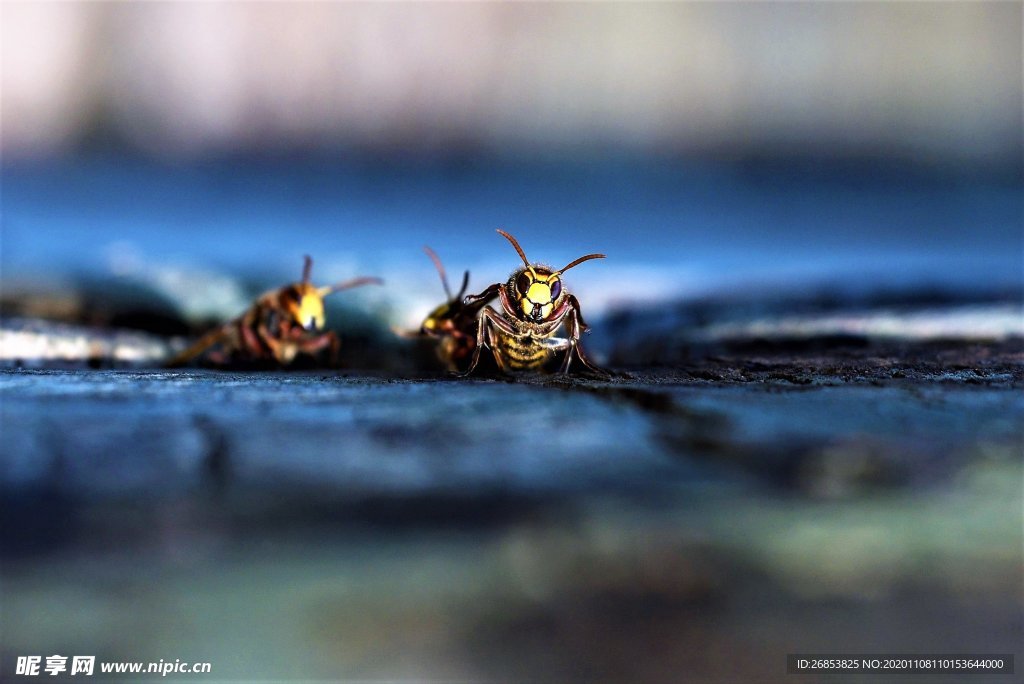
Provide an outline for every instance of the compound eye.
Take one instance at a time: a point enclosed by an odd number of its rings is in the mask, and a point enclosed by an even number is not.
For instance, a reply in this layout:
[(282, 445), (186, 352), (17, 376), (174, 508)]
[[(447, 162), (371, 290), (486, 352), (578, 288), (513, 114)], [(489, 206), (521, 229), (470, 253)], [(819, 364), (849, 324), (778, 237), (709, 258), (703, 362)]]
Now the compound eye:
[(560, 280), (555, 280), (551, 285), (551, 293), (552, 301), (557, 300), (561, 292), (561, 285)]
[(525, 272), (522, 272), (518, 277), (516, 281), (516, 288), (520, 294), (525, 295), (529, 289), (531, 282), (529, 275)]

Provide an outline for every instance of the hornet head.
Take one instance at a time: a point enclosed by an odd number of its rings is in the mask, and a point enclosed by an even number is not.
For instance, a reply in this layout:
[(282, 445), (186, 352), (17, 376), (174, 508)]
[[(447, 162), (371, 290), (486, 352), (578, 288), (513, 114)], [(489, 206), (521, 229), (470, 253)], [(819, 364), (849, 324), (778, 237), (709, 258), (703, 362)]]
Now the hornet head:
[(465, 272), (460, 290), (457, 295), (453, 296), (448, 283), (445, 270), (437, 254), (431, 249), (425, 246), (424, 250), (433, 262), (440, 276), (442, 284), (446, 294), (447, 301), (436, 308), (425, 318), (421, 326), (421, 333), (428, 335), (442, 335), (450, 332), (454, 325), (452, 318), (458, 311), (462, 304), (462, 300), (468, 285), (469, 271)]
[(513, 272), (505, 286), (509, 301), (513, 302), (517, 310), (516, 315), (528, 321), (542, 322), (548, 319), (568, 294), (562, 284), (561, 274), (579, 264), (590, 259), (604, 258), (604, 254), (591, 254), (578, 258), (557, 271), (539, 264), (531, 264), (515, 238), (500, 228), (497, 232), (509, 240), (523, 261), (524, 267)]
[(325, 325), (324, 298), (329, 294), (367, 284), (383, 284), (379, 278), (359, 278), (325, 287), (316, 287), (310, 282), (312, 259), (308, 255), (304, 257), (304, 267), (301, 281), (286, 287), (282, 293), (282, 304), (293, 324), (309, 331), (321, 331)]

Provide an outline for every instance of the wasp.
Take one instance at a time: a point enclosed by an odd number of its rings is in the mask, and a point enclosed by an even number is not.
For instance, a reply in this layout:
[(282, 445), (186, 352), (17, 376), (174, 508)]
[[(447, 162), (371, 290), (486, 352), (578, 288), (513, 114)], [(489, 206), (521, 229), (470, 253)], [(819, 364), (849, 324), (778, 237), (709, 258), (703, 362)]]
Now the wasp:
[(208, 333), (169, 361), (167, 367), (181, 366), (198, 357), (215, 346), (220, 348), (209, 355), (214, 363), (244, 362), (254, 363), (269, 362), (283, 366), (288, 365), (300, 354), (314, 356), (328, 348), (332, 365), (336, 364), (341, 343), (333, 331), (323, 331), (325, 323), (324, 298), (333, 293), (369, 284), (383, 284), (379, 278), (361, 277), (326, 287), (317, 287), (311, 283), (312, 258), (305, 256), (301, 281), (263, 293), (245, 313)]
[(470, 274), (468, 270), (464, 272), (461, 286), (457, 294), (453, 295), (448, 282), (446, 272), (440, 259), (430, 247), (424, 247), (425, 252), (434, 264), (439, 274), (447, 300), (429, 313), (422, 323), (419, 334), (433, 338), (437, 340), (436, 352), (440, 361), (452, 371), (457, 371), (464, 366), (476, 348), (479, 311), (495, 297), (479, 299), (470, 304), (465, 303), (463, 298), (467, 290)]
[[(544, 265), (531, 263), (515, 238), (499, 228), (498, 233), (510, 241), (525, 265), (514, 271), (506, 282), (493, 284), (479, 294), (466, 297), (465, 306), (471, 307), (498, 296), (503, 310), (500, 314), (488, 305), (480, 311), (474, 354), (464, 375), (471, 374), (479, 362), (482, 347), (489, 347), (500, 370), (540, 370), (551, 360), (556, 352), (565, 351), (559, 371), (567, 374), (574, 356), (588, 369), (596, 373), (608, 374), (588, 361), (580, 345), (580, 335), (590, 327), (584, 321), (578, 299), (563, 287), (561, 277), (564, 272), (588, 260), (606, 257), (602, 254), (588, 254), (555, 271)], [(567, 335), (566, 339), (554, 336), (563, 324)]]

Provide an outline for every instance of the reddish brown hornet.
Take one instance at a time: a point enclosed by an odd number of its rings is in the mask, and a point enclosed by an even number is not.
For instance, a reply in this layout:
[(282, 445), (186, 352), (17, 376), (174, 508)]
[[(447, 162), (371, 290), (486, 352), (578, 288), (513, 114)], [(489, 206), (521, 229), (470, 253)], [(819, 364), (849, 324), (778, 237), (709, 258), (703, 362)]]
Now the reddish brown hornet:
[(440, 276), (447, 300), (428, 314), (421, 325), (420, 334), (434, 338), (437, 342), (436, 351), (439, 359), (450, 371), (459, 371), (464, 369), (476, 346), (479, 312), (494, 298), (478, 300), (471, 304), (466, 304), (463, 300), (469, 282), (469, 271), (465, 272), (460, 289), (454, 296), (451, 292), (444, 267), (436, 253), (428, 247), (423, 248), (433, 262)]
[(360, 277), (331, 286), (317, 287), (310, 282), (312, 259), (306, 255), (301, 281), (263, 294), (244, 314), (210, 332), (168, 362), (167, 367), (182, 366), (209, 351), (208, 359), (216, 364), (269, 362), (284, 366), (288, 365), (300, 354), (315, 356), (327, 348), (332, 365), (337, 362), (341, 343), (333, 331), (323, 332), (325, 321), (323, 298), (330, 294), (368, 284), (382, 284), (379, 278)]

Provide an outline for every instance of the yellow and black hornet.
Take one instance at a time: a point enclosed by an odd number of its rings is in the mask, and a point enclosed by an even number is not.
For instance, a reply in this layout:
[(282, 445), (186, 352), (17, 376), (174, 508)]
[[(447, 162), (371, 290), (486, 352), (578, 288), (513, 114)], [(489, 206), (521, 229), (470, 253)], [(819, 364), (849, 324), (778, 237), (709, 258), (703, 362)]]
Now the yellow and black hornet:
[[(515, 238), (499, 228), (498, 233), (510, 241), (525, 265), (513, 272), (507, 282), (493, 284), (479, 294), (465, 298), (465, 306), (473, 306), (498, 296), (502, 306), (501, 314), (488, 306), (481, 310), (473, 356), (465, 375), (469, 375), (477, 366), (482, 348), (487, 345), (501, 370), (521, 371), (542, 369), (556, 352), (565, 351), (559, 372), (567, 373), (575, 355), (588, 370), (603, 374), (607, 372), (595, 366), (586, 358), (580, 345), (580, 337), (588, 328), (582, 316), (578, 300), (563, 287), (560, 274), (587, 260), (604, 258), (604, 254), (588, 254), (557, 270), (540, 264), (531, 264)], [(566, 330), (567, 338), (554, 337), (563, 323)]]
[(425, 252), (434, 264), (440, 276), (447, 300), (428, 314), (421, 325), (420, 334), (437, 340), (436, 350), (439, 360), (452, 371), (458, 371), (464, 367), (476, 348), (479, 312), (495, 297), (480, 299), (471, 304), (466, 304), (463, 299), (469, 283), (469, 270), (465, 271), (460, 289), (455, 295), (452, 294), (443, 265), (436, 253), (429, 247), (424, 247)]
[(333, 331), (323, 331), (325, 323), (324, 298), (333, 293), (367, 284), (382, 284), (380, 278), (362, 277), (325, 287), (314, 286), (310, 281), (312, 258), (305, 256), (302, 280), (265, 293), (241, 316), (214, 329), (168, 362), (167, 367), (182, 366), (215, 347), (208, 358), (216, 364), (272, 362), (283, 366), (288, 365), (300, 354), (314, 356), (328, 348), (332, 366), (337, 362), (341, 343)]

